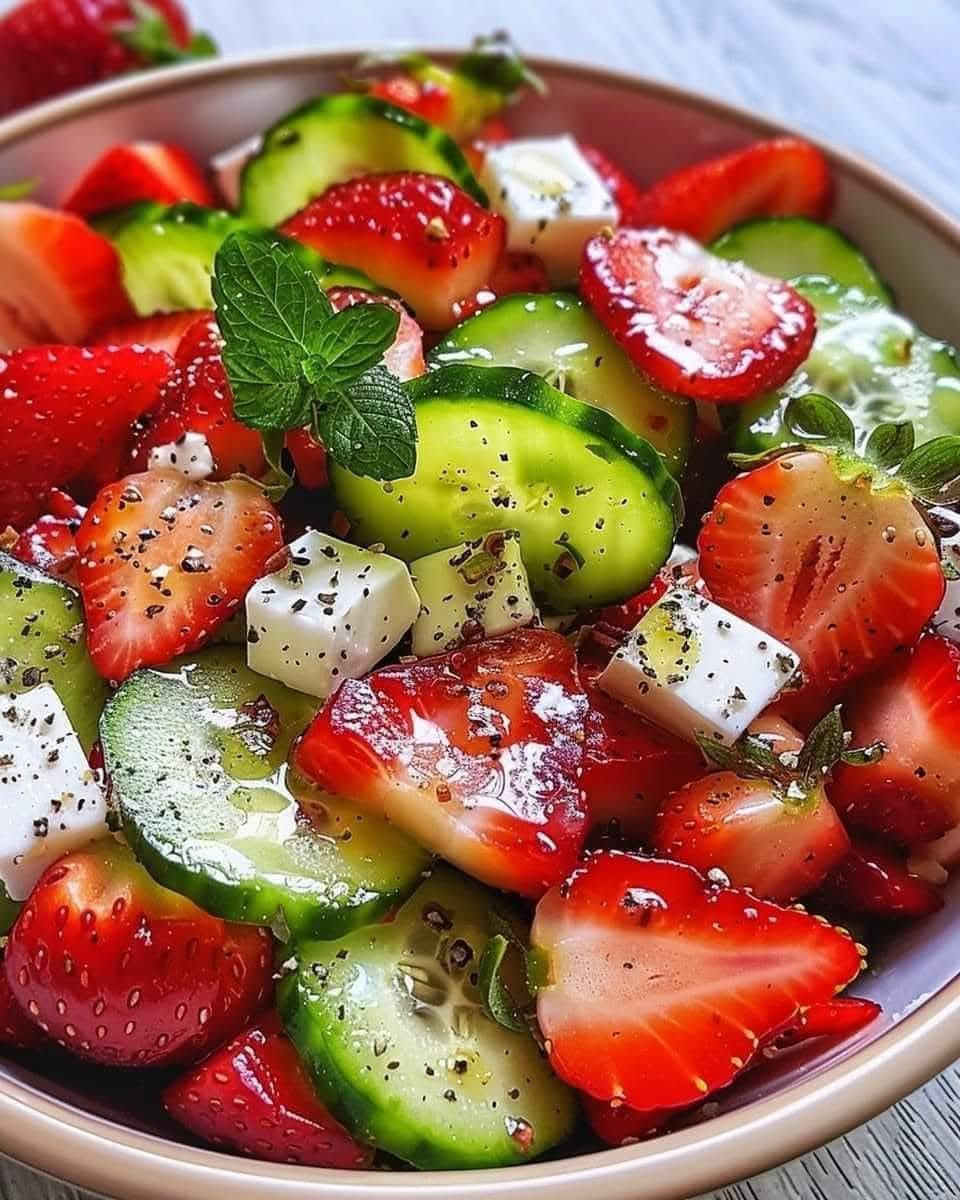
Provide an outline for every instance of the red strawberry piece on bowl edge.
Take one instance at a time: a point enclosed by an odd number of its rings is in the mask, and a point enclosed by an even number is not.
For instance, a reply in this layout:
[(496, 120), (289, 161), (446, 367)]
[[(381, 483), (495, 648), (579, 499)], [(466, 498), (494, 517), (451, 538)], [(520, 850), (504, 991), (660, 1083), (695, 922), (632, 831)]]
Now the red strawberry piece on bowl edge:
[(588, 302), (636, 365), (664, 389), (695, 399), (721, 403), (740, 402), (781, 385), (807, 357), (815, 335), (816, 323), (813, 307), (787, 283), (764, 276), (741, 264), (719, 259), (686, 235), (660, 229), (625, 229), (592, 238), (585, 246), (580, 273), (581, 289)]
[(374, 1151), (356, 1141), (322, 1105), (294, 1047), (285, 1036), (277, 1012), (269, 1010), (235, 1038), (171, 1084), (164, 1091), (164, 1105), (171, 1117), (205, 1142), (263, 1160), (342, 1169), (369, 1167)]
[(109, 1066), (158, 1066), (192, 1061), (241, 1029), (262, 1006), (272, 990), (272, 951), (269, 933), (253, 926), (231, 924), (207, 914), (188, 900), (154, 883), (126, 846), (106, 838), (87, 849), (69, 854), (47, 869), (28, 898), (11, 931), (3, 966), (8, 984), (17, 1002), (39, 1029), (81, 1058)]
[(855, 837), (849, 852), (824, 880), (816, 895), (816, 903), (824, 909), (867, 918), (888, 919), (916, 919), (929, 915), (943, 907), (943, 894), (931, 882), (913, 873), (904, 858), (891, 848), (867, 838)]
[(118, 144), (103, 153), (73, 186), (60, 206), (65, 210), (86, 217), (116, 209), (141, 201), (154, 201), (165, 205), (187, 200), (211, 208), (216, 202), (199, 167), (186, 150), (173, 144), (145, 141)]

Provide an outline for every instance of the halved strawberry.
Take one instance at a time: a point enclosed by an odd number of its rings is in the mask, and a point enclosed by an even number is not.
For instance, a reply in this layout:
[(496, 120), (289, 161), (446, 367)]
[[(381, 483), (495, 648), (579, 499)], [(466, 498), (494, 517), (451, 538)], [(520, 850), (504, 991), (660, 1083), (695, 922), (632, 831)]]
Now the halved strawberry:
[(867, 999), (844, 996), (813, 1004), (802, 1012), (791, 1025), (776, 1038), (777, 1045), (792, 1044), (820, 1037), (847, 1038), (859, 1032), (875, 1021), (882, 1012), (881, 1006), (875, 1002)]
[(233, 407), (233, 397), (222, 359), (222, 339), (213, 314), (204, 313), (194, 320), (181, 339), (176, 352), (178, 371), (165, 390), (159, 410), (137, 439), (131, 462), (132, 470), (143, 470), (148, 466), (150, 450), (176, 442), (188, 432), (200, 434), (206, 439), (214, 461), (214, 479), (226, 479), (238, 473), (259, 477), (267, 468), (260, 434), (236, 419)]
[[(941, 601), (945, 584), (935, 540), (907, 490), (885, 479), (880, 487), (868, 465), (815, 450), (790, 452), (735, 478), (721, 488), (699, 534), (700, 573), (713, 600), (786, 643), (799, 654), (805, 683), (801, 695), (812, 698), (824, 712), (838, 690), (913, 644)], [(857, 770), (856, 787), (860, 791), (881, 767)], [(864, 725), (853, 719), (854, 736), (860, 739)], [(884, 729), (877, 727), (876, 737), (885, 737)]]
[(418, 80), (403, 72), (397, 72), (371, 84), (369, 93), (415, 114), (432, 123), (443, 126), (450, 119), (451, 97), (449, 89), (433, 79)]
[(638, 843), (647, 837), (659, 809), (671, 793), (703, 775), (706, 768), (698, 748), (648, 723), (601, 690), (595, 682), (603, 667), (580, 653), (579, 674), (590, 704), (586, 719), (581, 782), (591, 827), (616, 824), (617, 829), (630, 840)]
[(830, 911), (838, 911), (866, 918), (919, 918), (940, 910), (944, 902), (942, 893), (927, 880), (911, 872), (902, 856), (871, 839), (855, 837), (849, 852), (825, 879), (817, 894), (817, 901)]
[(523, 292), (543, 293), (551, 290), (551, 285), (542, 260), (535, 254), (523, 252), (506, 251), (497, 262), (491, 279), (473, 295), (457, 301), (453, 307), (453, 313), (457, 322), (464, 320), (494, 303), (503, 296)]
[(606, 1144), (615, 1147), (634, 1144), (658, 1133), (675, 1114), (674, 1110), (656, 1110), (640, 1112), (621, 1103), (600, 1101), (588, 1095), (583, 1095), (582, 1102), (584, 1114), (593, 1132)]
[(539, 902), (533, 926), (530, 970), (536, 990), (537, 1015), (553, 1068), (565, 1081), (601, 1101), (619, 1100), (643, 1112), (692, 1104), (734, 1081), (762, 1045), (793, 1022), (804, 1007), (830, 999), (857, 976), (861, 967), (860, 950), (849, 935), (802, 911), (782, 908), (744, 892), (710, 886), (691, 866), (611, 851), (591, 855), (563, 886), (551, 889)]
[(30, 202), (0, 203), (0, 351), (44, 343), (84, 343), (101, 327), (126, 320), (133, 315), (122, 281), (120, 261), (112, 244), (73, 214), (52, 210)]
[(888, 750), (880, 762), (862, 770), (839, 772), (831, 794), (840, 812), (853, 827), (908, 847), (941, 836), (960, 821), (960, 645), (939, 635), (926, 634), (911, 654), (891, 663), (886, 671), (871, 679), (869, 686), (851, 694), (845, 712), (856, 737), (864, 734), (882, 740)]
[(320, 1102), (297, 1052), (284, 1033), (277, 1013), (269, 1010), (225, 1046), (167, 1086), (163, 1094), (164, 1106), (171, 1117), (205, 1142), (262, 1160), (344, 1169), (370, 1166), (374, 1151), (356, 1141)]
[(23, 562), (29, 563), (50, 574), (74, 581), (79, 558), (76, 546), (75, 535), (80, 522), (79, 518), (67, 519), (45, 514), (21, 531), (10, 552), (16, 558)]
[(186, 333), (203, 318), (211, 318), (213, 314), (200, 309), (167, 313), (162, 313), (112, 326), (100, 333), (92, 344), (100, 346), (142, 346), (152, 350), (163, 351), (174, 357)]
[(641, 198), (633, 216), (637, 225), (664, 226), (687, 234), (706, 243), (740, 222), (757, 217), (802, 216), (823, 220), (829, 209), (832, 190), (830, 168), (821, 150), (807, 142), (790, 136), (755, 142), (743, 149), (685, 167), (657, 181)]
[(620, 213), (619, 225), (626, 226), (649, 224), (668, 224), (660, 221), (649, 222), (638, 219), (638, 211), (642, 203), (643, 195), (642, 190), (620, 165), (597, 147), (581, 140), (578, 144), (582, 154), (600, 177), (617, 206)]
[(567, 875), (579, 856), (587, 825), (579, 783), (587, 699), (577, 679), (573, 650), (561, 636), (541, 629), (524, 629), (437, 657), (381, 668), (362, 680), (346, 680), (303, 735), (296, 754), (297, 764), (307, 776), (329, 790), (386, 816), (429, 848), (484, 882), (534, 897)]
[(226, 483), (192, 482), (172, 470), (153, 470), (122, 479), (99, 492), (78, 530), (79, 584), (86, 617), (88, 649), (95, 668), (107, 679), (119, 682), (140, 666), (163, 664), (178, 655), (197, 648), (236, 610), (254, 580), (266, 572), (266, 564), (282, 547), (281, 521), (273, 506), (254, 485), (235, 480)]
[(26, 348), (0, 357), (0, 479), (0, 528), (8, 524), (20, 529), (44, 511), (44, 498), (51, 488), (67, 486), (106, 462), (118, 462), (131, 437), (131, 424), (159, 403), (161, 392), (171, 375), (174, 365), (166, 354), (123, 348), (88, 349), (64, 346)]
[(428, 329), (445, 330), (456, 320), (453, 307), (457, 300), (472, 295), (489, 281), (505, 243), (505, 219), (485, 209), (452, 182), (439, 176), (403, 172), (362, 177), (335, 185), (284, 224), (282, 232), (301, 241), (335, 261), (361, 269), (401, 295), (412, 306), (419, 322)]
[(109, 838), (59, 860), (41, 876), (11, 931), (3, 967), (13, 995), (31, 1020), (43, 1031), (73, 1053), (90, 1061), (116, 1066), (155, 1066), (192, 1061), (242, 1028), (263, 1005), (272, 988), (272, 941), (265, 929), (232, 924), (208, 915), (188, 900), (154, 882), (127, 847)]
[(3, 959), (0, 955), (0, 1049), (32, 1050), (41, 1049), (48, 1040), (40, 1029), (28, 1017), (14, 995), (3, 968)]
[(154, 201), (164, 204), (187, 201), (210, 207), (216, 202), (201, 170), (186, 150), (174, 144), (149, 141), (137, 141), (115, 145), (103, 153), (84, 173), (70, 190), (62, 202), (63, 209), (85, 217), (119, 208), (141, 201)]
[(625, 229), (592, 238), (585, 246), (580, 275), (581, 290), (589, 303), (637, 366), (665, 389), (697, 399), (721, 403), (739, 402), (782, 384), (808, 355), (817, 327), (813, 308), (787, 283), (764, 276), (742, 265), (716, 258), (690, 237), (662, 229)]

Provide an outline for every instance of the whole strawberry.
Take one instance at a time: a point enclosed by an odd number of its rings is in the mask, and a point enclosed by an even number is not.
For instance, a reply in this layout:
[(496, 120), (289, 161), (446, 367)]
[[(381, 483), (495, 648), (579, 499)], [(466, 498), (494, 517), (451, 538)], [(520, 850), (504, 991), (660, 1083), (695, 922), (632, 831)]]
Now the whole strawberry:
[(252, 926), (234, 925), (205, 913), (188, 900), (156, 884), (125, 846), (109, 838), (55, 862), (41, 877), (11, 931), (3, 967), (12, 996), (35, 1025), (74, 1054), (93, 1062), (117, 1066), (159, 1066), (192, 1061), (237, 1033), (263, 1005), (272, 983), (271, 941), (268, 932)]
[(46, 99), (139, 68), (215, 54), (215, 44), (205, 35), (192, 33), (185, 13), (178, 0), (25, 0), (0, 19), (0, 116)]

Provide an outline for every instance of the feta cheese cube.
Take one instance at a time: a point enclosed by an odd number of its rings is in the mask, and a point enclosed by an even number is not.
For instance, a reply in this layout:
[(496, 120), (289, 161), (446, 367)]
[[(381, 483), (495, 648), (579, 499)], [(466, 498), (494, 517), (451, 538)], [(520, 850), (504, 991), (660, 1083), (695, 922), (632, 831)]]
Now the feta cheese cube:
[(513, 530), (491, 533), (453, 548), (422, 557), (411, 564), (411, 574), (421, 602), (420, 612), (413, 629), (413, 653), (419, 657), (445, 652), (475, 637), (490, 637), (530, 624), (538, 617), (526, 572), (521, 559), (519, 533)]
[(42, 684), (24, 693), (0, 696), (0, 882), (12, 901), (24, 901), (45, 869), (63, 855), (108, 833), (104, 795), (56, 691), (50, 684)]
[(490, 147), (485, 154), (481, 180), (490, 198), (491, 206), (508, 220), (508, 249), (535, 253), (541, 257), (553, 284), (566, 285), (576, 281), (583, 247), (587, 240), (619, 220), (619, 209), (595, 169), (590, 165), (570, 135), (556, 137), (517, 139)]
[(418, 616), (420, 602), (406, 565), (395, 557), (349, 544), (313, 530), (290, 545), (288, 562), (282, 569), (257, 581), (246, 596), (247, 658), (249, 669), (325, 700), (344, 679), (361, 677), (370, 670), (396, 646)]
[(174, 442), (155, 447), (149, 452), (148, 469), (171, 469), (180, 473), (190, 480), (202, 480), (207, 478), (214, 472), (214, 463), (213, 456), (205, 437), (201, 434), (188, 431)]
[(798, 657), (790, 648), (687, 587), (681, 585), (674, 587), (646, 612), (599, 678), (599, 686), (611, 696), (658, 725), (694, 742), (701, 735), (730, 746), (790, 680), (799, 665)]

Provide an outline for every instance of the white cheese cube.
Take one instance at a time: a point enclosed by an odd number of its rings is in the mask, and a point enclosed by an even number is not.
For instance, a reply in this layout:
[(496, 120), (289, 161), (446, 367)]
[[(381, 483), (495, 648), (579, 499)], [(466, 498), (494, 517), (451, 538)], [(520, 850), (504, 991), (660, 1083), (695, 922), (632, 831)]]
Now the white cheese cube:
[(418, 657), (441, 653), (478, 637), (490, 637), (530, 624), (538, 617), (525, 568), (521, 560), (519, 534), (515, 531), (501, 531), (463, 543), (453, 548), (422, 557), (411, 564), (411, 574), (421, 602), (420, 612), (413, 629), (412, 651)]
[(104, 794), (55, 689), (48, 683), (19, 694), (0, 696), (0, 881), (12, 901), (24, 901), (44, 870), (63, 855), (108, 833)]
[(214, 463), (213, 456), (205, 437), (201, 434), (188, 431), (174, 442), (155, 447), (149, 452), (148, 469), (171, 469), (180, 473), (190, 480), (196, 481), (208, 478), (214, 472)]
[(799, 664), (798, 656), (782, 643), (681, 584), (672, 588), (645, 614), (598, 679), (601, 689), (658, 725), (694, 742), (700, 735), (730, 746), (792, 678)]
[(950, 510), (938, 508), (934, 510), (935, 515), (953, 524), (955, 531), (946, 533), (941, 539), (941, 555), (949, 573), (946, 582), (944, 597), (937, 611), (931, 619), (931, 625), (937, 633), (955, 642), (960, 642), (960, 578), (950, 578), (955, 574), (960, 575), (960, 516)]
[(619, 209), (596, 170), (590, 165), (571, 136), (512, 140), (486, 149), (481, 179), (493, 208), (504, 216), (508, 224), (508, 249), (539, 254), (554, 285), (567, 285), (576, 282), (584, 243), (602, 230), (619, 222)]
[(321, 532), (311, 531), (289, 546), (289, 561), (282, 569), (257, 581), (246, 596), (247, 658), (249, 669), (325, 700), (344, 679), (361, 677), (392, 651), (419, 614), (420, 602), (406, 565), (394, 557), (348, 544)]
[(239, 208), (241, 175), (246, 164), (262, 147), (262, 137), (258, 134), (247, 139), (212, 156), (209, 162), (210, 170), (220, 196), (229, 208), (234, 209)]

